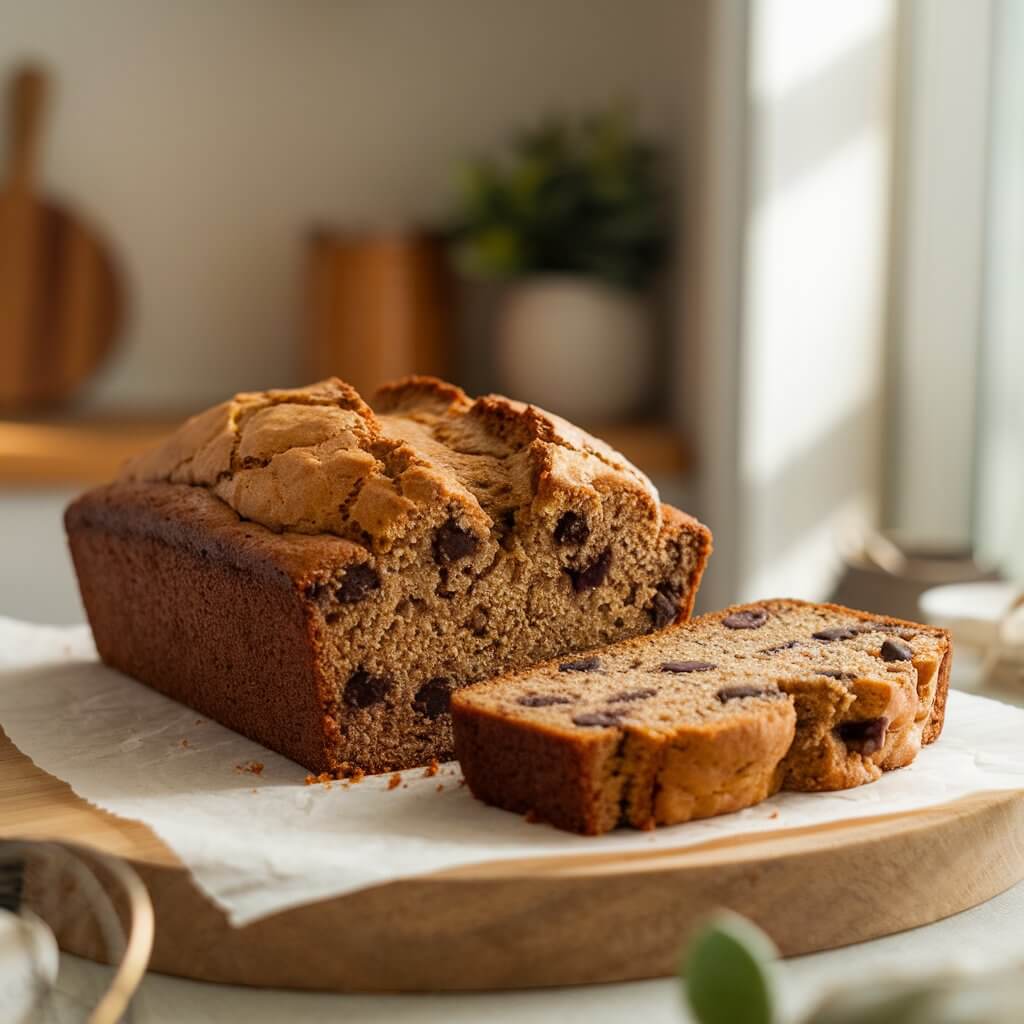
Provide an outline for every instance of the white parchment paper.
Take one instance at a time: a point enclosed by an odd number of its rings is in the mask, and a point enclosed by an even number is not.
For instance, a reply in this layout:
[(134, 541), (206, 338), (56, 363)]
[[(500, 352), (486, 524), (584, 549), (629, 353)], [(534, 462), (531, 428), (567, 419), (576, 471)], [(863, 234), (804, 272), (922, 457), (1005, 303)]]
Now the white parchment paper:
[[(964, 693), (951, 692), (944, 735), (910, 766), (866, 787), (833, 794), (783, 794), (746, 811), (649, 832), (620, 831), (596, 838), (575, 836), (475, 802), (463, 785), (455, 763), (427, 778), (422, 768), (402, 773), (402, 783), (389, 790), (389, 776), (368, 778), (358, 785), (306, 785), (306, 770), (98, 663), (88, 629), (35, 626), (0, 618), (0, 723), (13, 742), (41, 768), (66, 781), (79, 796), (116, 815), (144, 822), (176, 852), (202, 888), (238, 926), (286, 908), (392, 880), (465, 864), (530, 856), (678, 848), (732, 835), (778, 830), (881, 814), (897, 814), (988, 790), (1024, 789), (1024, 711)], [(246, 769), (255, 761), (264, 765), (260, 775)]]

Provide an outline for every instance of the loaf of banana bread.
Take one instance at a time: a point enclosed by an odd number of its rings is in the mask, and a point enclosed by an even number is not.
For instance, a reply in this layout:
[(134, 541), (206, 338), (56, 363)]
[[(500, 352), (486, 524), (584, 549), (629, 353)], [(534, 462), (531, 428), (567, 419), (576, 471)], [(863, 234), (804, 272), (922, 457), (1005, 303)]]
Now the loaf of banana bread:
[(411, 378), (382, 389), (371, 409), (350, 386), (333, 379), (303, 389), (239, 395), (185, 423), (167, 442), (129, 464), (118, 481), (83, 495), (67, 509), (66, 525), (81, 592), (100, 655), (107, 663), (318, 772), (389, 771), (451, 756), (450, 694), (471, 681), (661, 628), (688, 617), (711, 546), (710, 532), (694, 519), (660, 502), (652, 484), (617, 452), (553, 415), (498, 396), (470, 399), (458, 388), (433, 379)]
[(730, 608), (666, 630), (470, 687), (453, 698), (456, 753), (471, 791), (483, 801), (514, 811), (531, 812), (562, 828), (594, 835), (622, 824), (643, 828), (714, 815), (752, 805), (781, 788), (832, 791), (876, 780), (882, 771), (910, 764), (923, 744), (937, 739), (943, 722), (951, 655), (950, 636), (943, 630), (829, 605), (775, 600)]

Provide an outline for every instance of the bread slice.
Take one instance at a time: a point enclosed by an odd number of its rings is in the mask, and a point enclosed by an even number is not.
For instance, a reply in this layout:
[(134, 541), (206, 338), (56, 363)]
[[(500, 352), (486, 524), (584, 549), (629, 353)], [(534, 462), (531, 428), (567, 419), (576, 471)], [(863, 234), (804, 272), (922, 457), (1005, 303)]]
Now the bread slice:
[(594, 835), (623, 824), (644, 828), (705, 817), (752, 805), (782, 787), (800, 790), (838, 790), (878, 779), (882, 771), (910, 764), (923, 744), (936, 739), (942, 727), (951, 655), (950, 636), (943, 630), (829, 605), (777, 600), (730, 608), (663, 631), (471, 687), (453, 699), (456, 753), (471, 791), (484, 801), (516, 812), (532, 812), (562, 828)]
[(106, 662), (316, 771), (392, 771), (451, 755), (450, 693), (472, 681), (648, 631), (688, 618), (710, 548), (710, 532), (693, 518), (662, 504), (648, 479), (612, 449), (553, 415), (494, 395), (472, 401), (460, 389), (436, 380), (414, 377), (383, 389), (371, 409), (351, 387), (335, 379), (298, 390), (243, 394), (192, 419), (162, 445), (129, 464), (118, 482), (85, 494), (68, 509), (66, 523), (82, 595), (100, 654)]

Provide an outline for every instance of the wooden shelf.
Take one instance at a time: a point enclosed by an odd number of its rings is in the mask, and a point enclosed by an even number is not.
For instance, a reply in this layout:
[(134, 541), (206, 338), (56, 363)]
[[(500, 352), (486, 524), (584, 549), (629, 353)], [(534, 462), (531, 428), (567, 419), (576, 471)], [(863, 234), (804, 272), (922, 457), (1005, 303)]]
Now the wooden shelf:
[[(0, 421), (0, 485), (45, 486), (100, 483), (112, 478), (125, 459), (157, 443), (169, 434), (182, 418), (145, 419), (141, 418), (58, 422)], [(689, 453), (683, 440), (666, 425), (652, 422), (588, 428), (590, 432), (603, 439), (646, 473), (653, 476), (680, 476), (690, 468)]]
[(125, 459), (152, 446), (168, 435), (180, 421), (100, 420), (80, 422), (26, 422), (0, 421), (0, 485), (50, 485), (99, 483), (112, 479)]

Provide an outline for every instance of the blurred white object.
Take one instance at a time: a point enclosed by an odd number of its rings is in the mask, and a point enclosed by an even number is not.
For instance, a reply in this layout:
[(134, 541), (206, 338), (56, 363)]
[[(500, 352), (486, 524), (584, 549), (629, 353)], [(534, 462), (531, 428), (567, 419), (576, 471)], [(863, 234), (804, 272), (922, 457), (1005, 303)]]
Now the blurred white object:
[[(1020, 595), (1020, 589), (1013, 583), (998, 581), (985, 581), (933, 587), (920, 596), (920, 611), (926, 621), (951, 630), (955, 644), (985, 652), (1009, 638), (1003, 636), (1003, 627)], [(1024, 636), (1016, 642), (1021, 643), (1024, 656)]]
[(57, 980), (59, 960), (58, 946), (51, 930), (38, 916), (26, 909), (17, 914), (4, 909), (0, 911), (0, 1020), (20, 1023), (34, 1020), (34, 1015), (46, 1001)]
[[(131, 1024), (131, 1001), (145, 973), (152, 947), (154, 928), (153, 907), (142, 881), (128, 865), (110, 856), (69, 843), (0, 839), (0, 1021), (21, 1024), (42, 1024), (54, 1021), (82, 1021), (88, 1024)], [(83, 999), (71, 998), (61, 988), (57, 935), (74, 937), (74, 950), (105, 965), (93, 992)]]
[(621, 419), (639, 411), (649, 397), (654, 355), (649, 305), (646, 298), (583, 276), (555, 275), (531, 278), (512, 286), (506, 295), (497, 324), (497, 360), (501, 386), (508, 394), (563, 416), (589, 423)]
[(1024, 684), (1024, 595), (1016, 584), (1003, 582), (979, 582), (933, 588), (921, 595), (920, 608), (925, 620), (952, 630), (955, 645), (981, 660), (971, 669), (975, 680), (970, 689), (989, 686), (1006, 689)]

